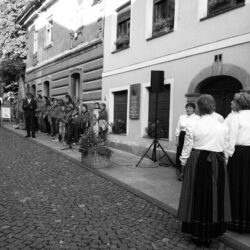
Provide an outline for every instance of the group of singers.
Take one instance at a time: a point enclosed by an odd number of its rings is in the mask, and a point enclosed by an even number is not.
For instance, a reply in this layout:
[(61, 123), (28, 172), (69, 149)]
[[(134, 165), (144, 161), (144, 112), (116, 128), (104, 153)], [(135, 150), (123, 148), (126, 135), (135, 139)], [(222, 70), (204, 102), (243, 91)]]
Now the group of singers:
[(182, 232), (190, 234), (197, 245), (209, 245), (212, 239), (221, 235), (228, 229), (243, 233), (250, 233), (250, 93), (244, 92), (236, 93), (231, 103), (232, 111), (225, 120), (218, 114), (214, 112), (216, 107), (214, 99), (211, 95), (201, 95), (197, 101), (197, 105), (189, 102), (186, 106), (186, 114), (180, 117), (176, 131), (177, 147), (176, 165), (179, 180), (183, 181), (177, 218), (182, 222)]

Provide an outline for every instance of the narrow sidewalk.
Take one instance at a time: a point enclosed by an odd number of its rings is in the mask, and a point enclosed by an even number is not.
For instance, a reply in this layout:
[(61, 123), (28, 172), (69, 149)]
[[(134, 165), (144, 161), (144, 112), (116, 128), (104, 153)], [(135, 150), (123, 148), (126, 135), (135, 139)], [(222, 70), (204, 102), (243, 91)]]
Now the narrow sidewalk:
[[(141, 192), (165, 205), (168, 211), (176, 216), (181, 188), (181, 183), (176, 179), (175, 170), (173, 167), (162, 167), (152, 162), (148, 159), (144, 158), (139, 167), (135, 167), (141, 157), (123, 151), (112, 148), (113, 154), (111, 161), (112, 165), (110, 168), (97, 170), (101, 172)], [(60, 143), (52, 141), (49, 136), (43, 133), (36, 133), (36, 141), (61, 153), (78, 161), (81, 161), (81, 155), (78, 151), (78, 147), (75, 147), (74, 150), (61, 150), (66, 147)], [(222, 239), (232, 246), (237, 249), (250, 249), (250, 234), (245, 234), (243, 235), (228, 231)], [(2, 127), (21, 135), (25, 136), (26, 132), (23, 130), (13, 128), (13, 124), (7, 123), (2, 123)]]

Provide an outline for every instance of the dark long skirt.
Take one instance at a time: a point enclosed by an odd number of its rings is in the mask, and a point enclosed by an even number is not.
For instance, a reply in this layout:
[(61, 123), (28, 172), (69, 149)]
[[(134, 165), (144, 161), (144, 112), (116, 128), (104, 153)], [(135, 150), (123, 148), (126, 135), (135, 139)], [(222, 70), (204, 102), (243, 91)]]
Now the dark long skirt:
[(233, 155), (229, 160), (228, 164), (229, 178), (231, 200), (232, 218), (232, 222), (229, 227), (231, 231), (232, 230), (237, 231), (241, 233), (250, 233), (250, 146), (236, 146), (235, 151)]
[(202, 151), (193, 149), (189, 158), (185, 170), (185, 174), (181, 194), (177, 218), (182, 221), (182, 232), (190, 234), (195, 238), (203, 242), (206, 242), (223, 234), (226, 230), (226, 223), (231, 221), (231, 217), (228, 180), (227, 172), (222, 154), (208, 151)]
[(182, 168), (182, 166), (179, 158), (181, 155), (184, 143), (185, 137), (186, 132), (185, 131), (181, 131), (179, 135), (178, 144), (176, 155), (176, 167), (180, 172)]

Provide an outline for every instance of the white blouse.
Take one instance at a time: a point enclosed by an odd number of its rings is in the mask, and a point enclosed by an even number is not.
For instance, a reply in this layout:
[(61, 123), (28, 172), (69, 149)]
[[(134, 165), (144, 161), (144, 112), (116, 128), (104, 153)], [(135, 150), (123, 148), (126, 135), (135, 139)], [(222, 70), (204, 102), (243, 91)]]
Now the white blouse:
[(227, 151), (227, 156), (232, 156), (234, 152), (235, 148), (235, 144), (236, 145), (250, 146), (250, 110), (242, 110), (229, 117), (231, 118), (227, 120), (227, 125), (229, 129), (229, 143)]
[(194, 113), (191, 115), (186, 115), (188, 114), (182, 115), (180, 117), (177, 125), (176, 132), (176, 136), (180, 136), (179, 135), (181, 131), (186, 131), (187, 127), (191, 127), (195, 125), (194, 124), (200, 119), (200, 116), (199, 116)]
[(215, 112), (214, 113), (213, 111), (212, 116), (216, 119), (221, 123), (225, 122), (224, 121), (223, 115), (222, 117), (220, 114), (219, 114)]
[(192, 128), (188, 128), (186, 132), (185, 140), (184, 145), (180, 159), (185, 159), (189, 158), (192, 148), (201, 150), (205, 150), (215, 152), (224, 152), (227, 147), (228, 136), (228, 130), (226, 125), (221, 123), (216, 119), (214, 119), (213, 115), (203, 115), (200, 119)]

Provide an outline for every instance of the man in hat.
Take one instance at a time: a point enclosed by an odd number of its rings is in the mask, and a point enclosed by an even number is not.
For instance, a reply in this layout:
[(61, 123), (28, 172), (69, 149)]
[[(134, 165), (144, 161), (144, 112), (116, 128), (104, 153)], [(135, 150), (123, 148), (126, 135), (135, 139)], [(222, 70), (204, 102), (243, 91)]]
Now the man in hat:
[(34, 99), (32, 94), (28, 92), (27, 94), (27, 98), (23, 101), (23, 108), (25, 116), (25, 121), (27, 133), (26, 137), (30, 137), (30, 131), (32, 134), (32, 138), (35, 138), (35, 116), (37, 107), (37, 103), (35, 99)]

